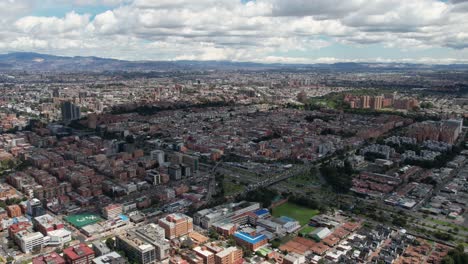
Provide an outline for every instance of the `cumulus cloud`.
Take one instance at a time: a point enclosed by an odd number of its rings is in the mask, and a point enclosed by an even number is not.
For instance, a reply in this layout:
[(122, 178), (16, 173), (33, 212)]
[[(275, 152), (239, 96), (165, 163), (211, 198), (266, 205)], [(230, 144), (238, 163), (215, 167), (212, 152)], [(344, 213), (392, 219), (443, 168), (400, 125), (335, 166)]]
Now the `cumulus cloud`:
[[(277, 62), (333, 62), (341, 58), (320, 56), (320, 50), (335, 45), (354, 47), (374, 45), (405, 51), (438, 48), (457, 51), (468, 59), (468, 2), (459, 0), (443, 1), (433, 0), (350, 0), (346, 1), (330, 0), (258, 0), (254, 1), (216, 0), (72, 0), (74, 6), (107, 6), (107, 10), (94, 16), (75, 12), (71, 10), (62, 17), (30, 16), (36, 2), (32, 0), (0, 0), (0, 51), (27, 50), (64, 54), (105, 56), (126, 59), (169, 59), (226, 60)], [(277, 55), (297, 53), (314, 55), (302, 57)], [(50, 0), (63, 4), (65, 0)]]

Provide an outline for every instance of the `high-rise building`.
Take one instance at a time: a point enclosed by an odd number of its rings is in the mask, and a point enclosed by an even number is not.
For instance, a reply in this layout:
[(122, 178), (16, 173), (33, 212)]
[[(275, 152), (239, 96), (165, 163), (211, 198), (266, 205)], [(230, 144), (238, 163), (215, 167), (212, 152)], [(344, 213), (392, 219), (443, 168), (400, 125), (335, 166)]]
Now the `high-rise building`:
[(375, 96), (374, 98), (373, 96), (372, 105), (372, 109), (377, 110), (381, 109), (383, 104), (383, 97), (381, 96)]
[(370, 100), (371, 102), (370, 96), (362, 96), (361, 99), (362, 104), (362, 108), (370, 108)]
[(165, 154), (163, 150), (153, 150), (155, 151), (151, 151), (151, 157), (153, 160), (157, 160), (160, 166), (163, 164), (164, 164)]
[(186, 155), (184, 155), (182, 159), (182, 162), (190, 166), (192, 172), (194, 173), (198, 171), (199, 169), (199, 158), (194, 156)]
[(60, 96), (60, 92), (59, 88), (54, 88), (52, 92), (52, 96), (55, 98), (59, 98)]
[(63, 101), (61, 108), (62, 116), (62, 120), (65, 122), (69, 122), (75, 120), (80, 119), (81, 115), (80, 107), (68, 101), (64, 102)]
[(171, 239), (185, 235), (193, 231), (193, 219), (183, 214), (178, 213), (174, 213), (169, 215), (164, 218), (160, 219), (158, 223), (165, 231), (165, 236), (167, 239)]
[(180, 166), (181, 165), (176, 164), (172, 164), (172, 165), (168, 167), (168, 173), (171, 179), (175, 181), (180, 180), (181, 180), (182, 176), (182, 170)]
[(34, 198), (30, 200), (28, 200), (27, 205), (27, 214), (31, 216), (32, 217), (36, 217), (44, 215), (46, 213), (44, 208), (43, 207), (41, 201), (38, 199)]
[(145, 179), (149, 182), (154, 185), (158, 185), (162, 183), (161, 175), (158, 170), (152, 169), (154, 170), (150, 170), (146, 171), (146, 177)]

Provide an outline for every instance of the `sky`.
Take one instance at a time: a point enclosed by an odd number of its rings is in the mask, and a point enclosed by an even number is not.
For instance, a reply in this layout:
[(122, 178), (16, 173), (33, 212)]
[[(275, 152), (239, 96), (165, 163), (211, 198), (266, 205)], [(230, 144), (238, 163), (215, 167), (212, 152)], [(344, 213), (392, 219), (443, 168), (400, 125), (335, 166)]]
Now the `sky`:
[(468, 63), (468, 0), (220, 0), (0, 0), (0, 53), (23, 51), (69, 56), (94, 56), (130, 60), (222, 60), (273, 63), (391, 62), (406, 62), (435, 64)]

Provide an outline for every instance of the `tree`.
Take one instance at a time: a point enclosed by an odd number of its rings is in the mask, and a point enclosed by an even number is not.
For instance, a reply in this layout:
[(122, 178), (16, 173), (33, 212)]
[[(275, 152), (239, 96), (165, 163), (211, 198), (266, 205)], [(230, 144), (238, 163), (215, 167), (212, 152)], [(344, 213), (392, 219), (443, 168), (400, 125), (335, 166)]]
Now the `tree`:
[(464, 252), (464, 246), (461, 244), (449, 251), (448, 254), (442, 261), (443, 264), (463, 264), (468, 263), (468, 254)]
[(279, 248), (280, 244), (281, 246), (281, 241), (278, 239), (276, 239), (271, 242), (271, 246), (274, 248)]
[(230, 236), (227, 241), (227, 245), (231, 247), (231, 246), (235, 246), (236, 245), (235, 241), (232, 236)]
[(298, 101), (305, 104), (306, 102), (307, 104), (307, 93), (306, 95), (305, 91), (300, 91), (302, 92), (298, 93), (297, 97), (297, 101)]
[(215, 240), (219, 239), (219, 235), (214, 228), (211, 228), (209, 231), (209, 237), (214, 240)]
[(264, 206), (262, 207), (268, 207), (270, 206), (272, 201), (278, 194), (277, 192), (263, 187), (256, 190), (251, 191), (246, 194), (246, 198), (250, 201), (259, 202)]
[(113, 238), (107, 238), (105, 242), (106, 246), (110, 249), (113, 250), (115, 247), (115, 242)]
[(134, 144), (135, 142), (135, 137), (134, 139), (133, 135), (128, 135), (125, 137), (125, 141), (129, 144)]
[(454, 260), (451, 258), (452, 257), (448, 255), (446, 256), (442, 259), (441, 264), (455, 264)]
[(336, 167), (325, 165), (320, 168), (320, 172), (327, 182), (336, 192), (340, 193), (344, 193), (348, 192), (352, 185), (352, 180), (354, 172), (350, 164), (345, 162), (345, 167)]

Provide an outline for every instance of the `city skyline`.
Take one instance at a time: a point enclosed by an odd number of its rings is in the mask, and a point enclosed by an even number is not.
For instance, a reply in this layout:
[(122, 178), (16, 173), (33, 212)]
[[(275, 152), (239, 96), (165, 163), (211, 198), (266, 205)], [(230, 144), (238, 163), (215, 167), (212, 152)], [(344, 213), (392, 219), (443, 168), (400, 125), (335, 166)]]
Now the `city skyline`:
[(464, 26), (468, 20), (468, 2), (455, 0), (447, 1), (420, 0), (416, 1), (348, 1), (344, 3), (337, 1), (286, 1), (268, 0), (246, 1), (210, 0), (192, 1), (104, 0), (98, 1), (76, 0), (72, 1), (56, 0), (38, 1), (24, 0), (1, 0), (0, 53), (24, 51), (66, 56), (94, 56), (130, 60), (213, 60), (246, 61), (268, 63), (324, 63), (347, 62), (400, 62), (437, 64), (468, 63), (468, 31)]

